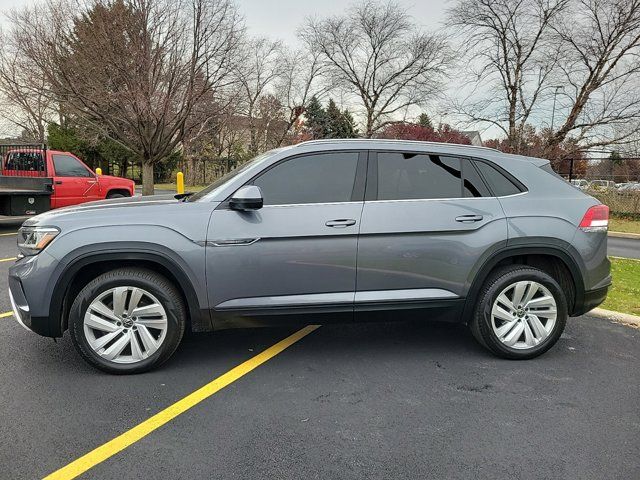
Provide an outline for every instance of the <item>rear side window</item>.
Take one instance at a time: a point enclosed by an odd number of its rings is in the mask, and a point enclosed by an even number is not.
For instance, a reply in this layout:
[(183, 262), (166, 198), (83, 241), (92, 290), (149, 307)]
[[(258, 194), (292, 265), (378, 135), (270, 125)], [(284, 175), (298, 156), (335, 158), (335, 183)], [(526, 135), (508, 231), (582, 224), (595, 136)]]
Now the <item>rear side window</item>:
[(91, 177), (93, 175), (85, 166), (72, 156), (55, 154), (52, 155), (54, 166), (56, 176), (67, 177)]
[(5, 170), (22, 171), (44, 172), (45, 168), (42, 154), (38, 152), (12, 152), (7, 155), (7, 159), (5, 165)]
[(473, 162), (467, 159), (463, 159), (463, 175), (464, 173), (463, 192), (465, 197), (484, 197), (493, 196), (480, 176)]
[(489, 190), (473, 165), (468, 159), (448, 156), (408, 153), (379, 152), (377, 156), (378, 160), (377, 167), (378, 192), (377, 199), (382, 200), (425, 199), (434, 199), (476, 197), (482, 197), (491, 195)]
[(336, 152), (332, 153), (308, 155), (296, 157), (278, 164), (261, 175), (251, 183), (261, 188), (265, 205), (303, 204), (316, 203), (346, 202), (351, 200), (355, 181), (359, 152)]
[(493, 192), (495, 196), (505, 196), (520, 193), (521, 191), (514, 183), (496, 168), (484, 162), (474, 161), (473, 163), (476, 165), (483, 177)]
[(379, 152), (378, 157), (378, 200), (418, 199), (459, 198), (461, 194), (461, 162), (460, 158), (442, 157), (432, 155), (409, 153), (401, 153)]

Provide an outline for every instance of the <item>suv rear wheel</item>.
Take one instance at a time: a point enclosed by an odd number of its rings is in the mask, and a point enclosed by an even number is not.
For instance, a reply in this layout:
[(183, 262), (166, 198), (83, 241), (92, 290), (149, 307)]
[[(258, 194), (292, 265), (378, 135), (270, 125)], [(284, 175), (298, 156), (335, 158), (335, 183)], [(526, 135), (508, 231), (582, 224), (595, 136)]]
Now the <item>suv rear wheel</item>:
[(545, 352), (555, 344), (564, 330), (568, 314), (566, 296), (556, 281), (546, 273), (536, 268), (515, 265), (498, 270), (490, 276), (480, 294), (474, 315), (470, 325), (472, 332), (478, 341), (498, 356), (511, 359), (526, 359), (535, 357)]
[(168, 359), (175, 351), (183, 336), (186, 320), (186, 312), (181, 296), (175, 287), (164, 277), (150, 270), (135, 268), (122, 268), (102, 274), (90, 282), (80, 291), (71, 308), (69, 321), (71, 334), (74, 345), (83, 358), (93, 366), (106, 372), (123, 374), (144, 372), (156, 367)]

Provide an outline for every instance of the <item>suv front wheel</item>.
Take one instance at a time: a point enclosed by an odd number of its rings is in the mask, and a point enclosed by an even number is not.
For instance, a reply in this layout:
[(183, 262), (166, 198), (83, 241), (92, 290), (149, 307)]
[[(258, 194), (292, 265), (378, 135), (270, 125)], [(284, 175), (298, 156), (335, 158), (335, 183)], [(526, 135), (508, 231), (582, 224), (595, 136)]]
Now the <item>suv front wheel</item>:
[(92, 280), (80, 291), (71, 308), (69, 322), (72, 340), (77, 350), (88, 363), (106, 372), (119, 374), (140, 373), (156, 367), (165, 361), (173, 354), (180, 342), (184, 333), (186, 314), (182, 297), (175, 287), (164, 277), (152, 271), (138, 268), (121, 268), (103, 274)]
[(479, 294), (478, 301), (470, 327), (476, 339), (495, 354), (504, 358), (515, 359), (529, 359), (542, 354), (554, 345), (560, 337), (565, 327), (568, 311), (566, 296), (557, 282), (545, 272), (535, 268), (519, 265), (513, 265), (498, 270), (492, 274)]

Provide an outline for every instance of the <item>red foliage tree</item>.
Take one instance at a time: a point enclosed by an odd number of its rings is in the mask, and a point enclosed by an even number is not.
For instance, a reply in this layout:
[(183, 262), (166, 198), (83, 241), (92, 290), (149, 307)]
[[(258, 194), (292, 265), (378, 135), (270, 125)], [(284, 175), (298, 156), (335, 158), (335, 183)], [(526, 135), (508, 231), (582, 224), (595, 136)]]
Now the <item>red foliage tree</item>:
[[(520, 147), (520, 155), (550, 159), (553, 168), (556, 172), (567, 177), (572, 169), (572, 178), (577, 178), (584, 177), (587, 167), (587, 159), (580, 145), (574, 140), (569, 138), (549, 149), (549, 140), (551, 136), (549, 129), (544, 129), (539, 132), (532, 126), (527, 125), (524, 130)], [(491, 139), (484, 142), (484, 146), (497, 149), (506, 153), (513, 153), (514, 150), (506, 138), (504, 139)]]
[(423, 126), (418, 124), (406, 122), (395, 122), (384, 127), (376, 137), (386, 139), (391, 139), (412, 140), (462, 144), (471, 145), (470, 139), (460, 131), (453, 129), (449, 124), (440, 124), (437, 129), (429, 126)]

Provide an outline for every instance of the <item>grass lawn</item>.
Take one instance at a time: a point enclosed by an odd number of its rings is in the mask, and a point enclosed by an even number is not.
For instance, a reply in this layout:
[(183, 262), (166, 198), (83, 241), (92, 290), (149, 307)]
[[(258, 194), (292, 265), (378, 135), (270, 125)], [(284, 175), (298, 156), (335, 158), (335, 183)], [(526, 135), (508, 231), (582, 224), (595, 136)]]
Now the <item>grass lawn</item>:
[(611, 258), (612, 267), (613, 287), (609, 290), (607, 299), (601, 306), (602, 308), (615, 311), (636, 315), (640, 315), (640, 260)]
[(634, 233), (640, 234), (640, 221), (623, 218), (615, 218), (611, 217), (609, 221), (609, 231), (617, 232)]

